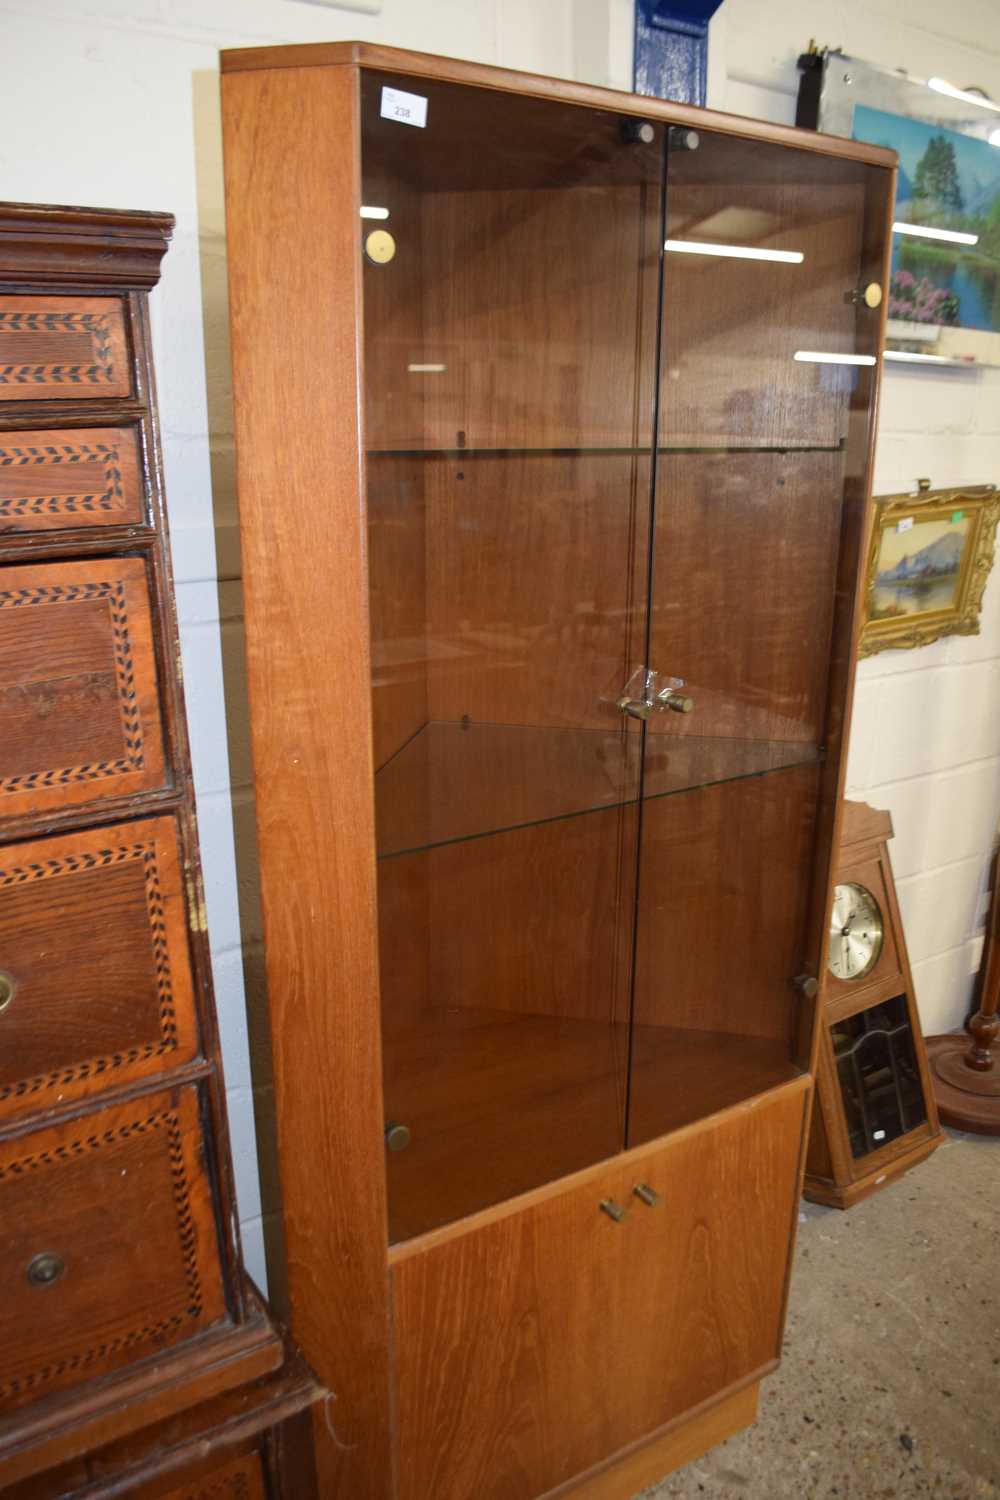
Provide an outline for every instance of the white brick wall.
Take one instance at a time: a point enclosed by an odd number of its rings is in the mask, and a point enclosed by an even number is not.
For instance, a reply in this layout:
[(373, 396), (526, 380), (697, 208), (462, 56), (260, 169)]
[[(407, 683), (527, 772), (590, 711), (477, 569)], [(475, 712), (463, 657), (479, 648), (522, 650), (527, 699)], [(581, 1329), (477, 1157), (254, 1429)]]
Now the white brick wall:
[[(631, 64), (632, 0), (362, 0), (331, 9), (284, 0), (0, 0), (0, 190), (5, 198), (172, 210), (178, 227), (152, 307), (166, 473), (211, 936), (245, 1249), (252, 1274), (264, 1280), (263, 1228), (254, 1134), (253, 1095), (267, 1099), (267, 1060), (259, 1004), (259, 928), (251, 877), (235, 874), (252, 868), (252, 811), (245, 727), (227, 332), (217, 58), (219, 47), (359, 37), (627, 88)], [(899, 831), (894, 849), (925, 1023), (936, 1030), (961, 1021), (983, 918), (981, 894), (1000, 801), (1000, 583), (990, 586), (983, 637), (875, 659), (862, 668), (851, 765), (852, 790), (893, 811)], [(788, 121), (794, 116), (795, 58), (812, 35), (877, 59), (983, 86), (1000, 98), (1000, 52), (994, 0), (955, 0), (946, 8), (919, 0), (728, 0), (711, 29), (710, 103), (731, 110)], [(895, 371), (888, 375), (878, 467), (879, 489), (905, 488), (921, 473), (940, 483), (994, 479), (1000, 469), (1000, 375), (960, 376)], [(241, 915), (253, 1020), (248, 1036), (241, 943)]]

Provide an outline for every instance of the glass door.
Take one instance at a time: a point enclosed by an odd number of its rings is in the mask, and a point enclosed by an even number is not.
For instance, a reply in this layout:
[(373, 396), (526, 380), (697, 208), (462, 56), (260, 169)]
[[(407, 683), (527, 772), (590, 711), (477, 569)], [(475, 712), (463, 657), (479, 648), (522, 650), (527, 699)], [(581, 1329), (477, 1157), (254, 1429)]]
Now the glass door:
[(613, 1155), (625, 1140), (643, 698), (628, 681), (645, 658), (655, 399), (663, 230), (664, 129), (607, 112), (373, 71), (363, 75), (364, 374), (382, 1019), (390, 1233), (396, 1242)]
[(675, 131), (669, 144), (650, 606), (645, 664), (672, 692), (644, 723), (628, 1144), (639, 1143), (779, 1083), (800, 1069), (793, 1043), (798, 995), (793, 983), (808, 961), (808, 918), (829, 719), (830, 665), (845, 670), (862, 519), (879, 333), (883, 241), (889, 173), (848, 160), (705, 132)]

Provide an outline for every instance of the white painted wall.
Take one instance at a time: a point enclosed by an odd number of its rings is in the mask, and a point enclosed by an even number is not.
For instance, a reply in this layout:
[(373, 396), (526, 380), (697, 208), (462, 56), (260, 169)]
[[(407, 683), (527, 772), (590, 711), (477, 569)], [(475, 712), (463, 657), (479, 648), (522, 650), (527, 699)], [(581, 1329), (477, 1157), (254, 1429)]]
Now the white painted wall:
[[(631, 72), (632, 0), (362, 0), (332, 8), (284, 0), (0, 0), (0, 192), (8, 199), (172, 210), (178, 226), (152, 306), (166, 472), (213, 956), (245, 1248), (251, 1272), (264, 1280), (264, 1232), (254, 1135), (254, 1086), (266, 1105), (266, 1050), (262, 1045), (251, 1072), (243, 973), (246, 962), (251, 1013), (260, 1011), (259, 923), (250, 882), (237, 883), (233, 829), (244, 869), (252, 837), (251, 779), (242, 711), (241, 614), (228, 365), (217, 59), (219, 47), (358, 37), (627, 88)], [(894, 811), (898, 832), (894, 852), (925, 1023), (930, 1030), (958, 1025), (965, 1010), (982, 922), (982, 890), (1000, 807), (1000, 581), (990, 585), (982, 637), (876, 658), (861, 669), (851, 768), (852, 791)], [(723, 109), (791, 121), (796, 84), (795, 59), (812, 35), (870, 58), (982, 85), (1000, 99), (1000, 48), (994, 0), (869, 0), (727, 0), (712, 28), (710, 102)], [(920, 473), (939, 483), (989, 480), (1000, 472), (1000, 375), (960, 376), (894, 371), (887, 375), (877, 488), (907, 488)], [(227, 747), (226, 694), (232, 731)]]

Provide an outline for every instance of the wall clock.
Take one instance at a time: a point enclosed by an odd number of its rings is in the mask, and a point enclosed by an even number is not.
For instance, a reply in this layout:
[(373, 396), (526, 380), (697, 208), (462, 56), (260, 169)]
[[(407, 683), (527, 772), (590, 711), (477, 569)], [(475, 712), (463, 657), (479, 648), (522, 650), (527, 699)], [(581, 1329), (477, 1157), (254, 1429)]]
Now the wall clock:
[(846, 802), (829, 932), (827, 964), (820, 988), (820, 1033), (816, 1091), (804, 1189), (807, 1198), (845, 1208), (893, 1180), (927, 1156), (940, 1143), (941, 1133), (928, 1079), (926, 1058), (887, 845), (893, 834), (890, 814), (860, 803)]
[(838, 980), (856, 982), (868, 976), (877, 963), (881, 952), (884, 932), (882, 912), (876, 897), (866, 887), (855, 882), (846, 882), (835, 887), (829, 935), (828, 966), (830, 973)]

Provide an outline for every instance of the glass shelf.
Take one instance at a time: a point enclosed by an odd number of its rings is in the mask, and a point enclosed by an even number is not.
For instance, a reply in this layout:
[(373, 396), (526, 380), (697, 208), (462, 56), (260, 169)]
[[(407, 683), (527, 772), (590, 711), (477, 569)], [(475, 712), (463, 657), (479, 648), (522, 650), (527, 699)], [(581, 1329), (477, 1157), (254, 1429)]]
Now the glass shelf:
[[(641, 736), (637, 731), (428, 722), (376, 773), (377, 857), (381, 859), (638, 802)], [(814, 743), (720, 738), (658, 732), (647, 735), (644, 798), (650, 800), (713, 784), (819, 763), (822, 751)]]
[[(371, 448), (366, 451), (366, 458), (442, 458), (459, 459), (519, 457), (546, 457), (565, 458), (593, 456), (612, 456), (639, 457), (648, 456), (654, 451), (650, 445), (640, 446), (559, 446), (527, 447), (403, 447)], [(769, 453), (785, 454), (812, 453), (837, 453), (845, 450), (842, 440), (835, 444), (775, 444), (746, 442), (735, 445), (723, 442), (692, 445), (667, 443), (654, 450), (659, 455), (682, 454)]]

